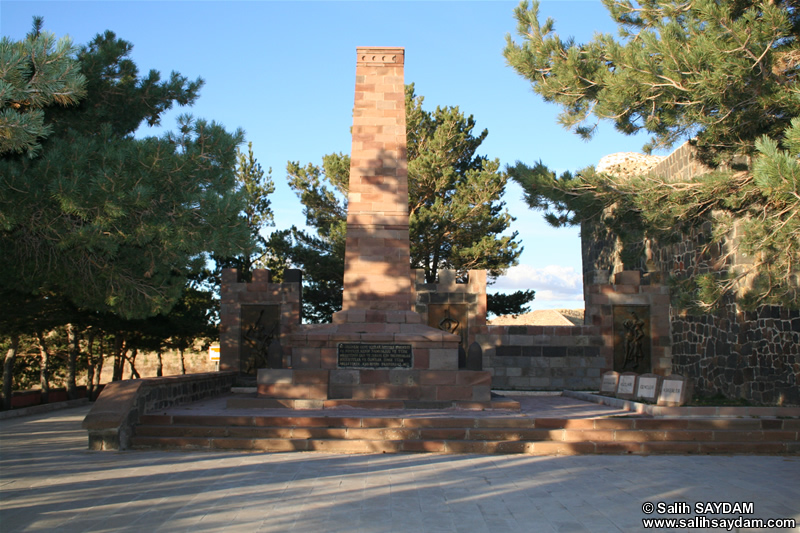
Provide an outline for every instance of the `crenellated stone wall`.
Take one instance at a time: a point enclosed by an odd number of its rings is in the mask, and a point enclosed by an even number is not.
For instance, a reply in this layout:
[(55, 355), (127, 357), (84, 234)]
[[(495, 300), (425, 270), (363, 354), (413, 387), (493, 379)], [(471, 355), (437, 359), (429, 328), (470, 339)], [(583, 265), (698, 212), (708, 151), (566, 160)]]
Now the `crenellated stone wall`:
[(454, 270), (439, 270), (437, 283), (426, 283), (423, 270), (412, 270), (415, 310), (422, 318), (423, 323), (436, 328), (445, 328), (461, 337), (461, 344), (465, 350), (475, 341), (478, 329), (486, 325), (487, 306), (486, 283), (486, 270), (470, 270), (463, 279), (459, 279)]
[(237, 269), (223, 269), (222, 276), (220, 307), (220, 370), (253, 375), (258, 368), (267, 366), (268, 349), (273, 339), (278, 339), (283, 348), (282, 363), (273, 365), (279, 368), (291, 365), (291, 346), (287, 338), (294, 327), (301, 323), (302, 287), (301, 271), (289, 269), (284, 273), (284, 283), (272, 283), (270, 270), (264, 269), (253, 270), (251, 282), (241, 281)]

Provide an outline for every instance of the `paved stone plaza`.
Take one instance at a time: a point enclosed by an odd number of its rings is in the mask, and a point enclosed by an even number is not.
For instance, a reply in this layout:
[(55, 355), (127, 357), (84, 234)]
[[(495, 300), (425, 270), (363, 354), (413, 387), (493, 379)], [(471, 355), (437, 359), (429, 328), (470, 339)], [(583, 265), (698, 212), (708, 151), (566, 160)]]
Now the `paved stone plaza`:
[[(129, 452), (89, 452), (86, 433), (80, 426), (88, 406), (58, 412), (0, 421), (0, 531), (6, 533), (30, 531), (93, 532), (207, 531), (478, 532), (597, 532), (642, 531), (642, 504), (662, 502), (753, 502), (754, 513), (744, 518), (800, 518), (800, 456), (579, 456), (555, 457), (452, 455), (339, 455), (315, 453), (241, 453), (133, 451)], [(709, 529), (660, 529), (660, 531), (710, 531)]]

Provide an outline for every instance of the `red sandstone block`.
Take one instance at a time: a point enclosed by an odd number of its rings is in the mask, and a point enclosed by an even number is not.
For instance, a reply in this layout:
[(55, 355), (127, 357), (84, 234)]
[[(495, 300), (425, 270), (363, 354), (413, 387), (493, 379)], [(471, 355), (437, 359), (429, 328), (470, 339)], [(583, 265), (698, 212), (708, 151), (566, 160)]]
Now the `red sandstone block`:
[(471, 418), (405, 418), (403, 421), (403, 427), (412, 428), (463, 428), (466, 432), (466, 428), (474, 427), (475, 423), (475, 420)]
[(574, 455), (591, 454), (595, 453), (595, 444), (591, 442), (573, 442), (569, 443), (563, 442), (551, 442), (541, 441), (543, 442), (526, 443), (525, 449), (525, 453), (532, 455)]
[(487, 371), (472, 371), (462, 370), (456, 372), (456, 384), (461, 385), (469, 385), (473, 386), (478, 385), (491, 385), (491, 374)]
[(445, 445), (443, 441), (406, 440), (401, 443), (401, 450), (404, 452), (433, 453), (445, 453)]
[(796, 430), (800, 431), (800, 419), (783, 419), (783, 429), (788, 430)]
[(794, 454), (800, 454), (800, 442), (794, 441), (796, 442), (786, 442), (784, 443), (785, 453)]
[(641, 273), (638, 271), (623, 271), (615, 274), (615, 278), (614, 282), (618, 285), (641, 285)]
[(706, 429), (723, 430), (727, 429), (746, 430), (757, 430), (761, 429), (760, 420), (756, 419), (690, 419), (688, 422), (688, 429)]
[(345, 399), (351, 399), (353, 396), (353, 385), (345, 385), (331, 384), (328, 389), (328, 398), (332, 400)]
[(469, 386), (461, 386), (439, 385), (437, 388), (437, 400), (473, 400), (473, 389)]
[(713, 432), (713, 440), (720, 442), (738, 442), (742, 441), (747, 442), (755, 442), (764, 440), (764, 432), (760, 430), (758, 431), (736, 430), (722, 430)]
[(403, 441), (383, 440), (376, 440), (372, 441), (368, 440), (364, 441), (367, 448), (367, 453), (377, 454), (398, 453), (402, 451), (402, 447)]
[(288, 420), (290, 426), (301, 427), (335, 427), (337, 424), (331, 421), (331, 419), (321, 416), (311, 416), (307, 417), (293, 417)]
[(642, 444), (634, 442), (595, 442), (595, 452), (601, 454), (638, 454), (642, 452)]
[(485, 442), (486, 449), (485, 453), (502, 454), (518, 454), (525, 453), (526, 449), (526, 443), (521, 441), (497, 441), (493, 442)]
[(521, 429), (528, 429), (533, 428), (533, 420), (526, 417), (522, 417), (518, 418), (480, 418), (476, 419), (476, 428), (498, 428)]
[(779, 419), (761, 419), (761, 428), (767, 430), (779, 430), (783, 429), (783, 421)]
[[(563, 427), (568, 429), (575, 430), (591, 430), (596, 428), (596, 419), (566, 419), (564, 423)], [(608, 428), (601, 428), (604, 429), (610, 429)]]
[(248, 426), (254, 423), (253, 417), (249, 416), (219, 416), (205, 415), (201, 416), (183, 415), (174, 415), (172, 424), (190, 426), (190, 425), (219, 426)]
[(299, 348), (301, 349), (296, 349), (297, 353), (293, 353), (293, 363), (296, 369), (312, 369), (321, 367), (321, 354), (319, 349), (307, 348)]
[[(552, 429), (561, 429), (565, 427), (568, 422), (587, 424), (585, 420), (570, 420), (550, 418), (537, 418), (533, 420), (533, 425), (535, 428)], [(594, 427), (593, 421), (590, 420), (588, 427), (584, 426), (585, 428), (590, 429)]]
[(367, 453), (371, 450), (369, 450), (365, 441), (353, 440), (335, 440), (315, 439), (306, 441), (308, 444), (308, 451), (339, 453)]
[(764, 432), (763, 437), (763, 441), (782, 441), (786, 442), (791, 441), (798, 441), (798, 433), (793, 431), (770, 430)]
[(293, 375), (295, 384), (327, 384), (329, 381), (329, 370), (305, 370), (299, 369), (294, 371)]
[(352, 398), (359, 400), (370, 400), (376, 398), (375, 391), (376, 385), (371, 385), (362, 383), (362, 384), (353, 387), (353, 391)]
[[(221, 437), (226, 436), (226, 428), (222, 427), (207, 426), (191, 427), (180, 427), (168, 425), (157, 426), (138, 425), (135, 429), (135, 436), (140, 437)], [(241, 428), (249, 430), (253, 428)]]
[(201, 448), (209, 448), (211, 445), (211, 439), (205, 438), (171, 437), (172, 438), (150, 437), (132, 437), (132, 445), (137, 448), (148, 447), (165, 448), (184, 448), (188, 449)]
[(616, 285), (615, 287), (617, 294), (638, 294), (638, 286), (626, 285)]
[(320, 366), (324, 369), (336, 369), (338, 360), (336, 348), (322, 348), (320, 351)]
[(472, 454), (484, 454), (488, 453), (487, 443), (480, 441), (445, 440), (445, 448), (447, 453)]
[[(419, 387), (411, 385), (412, 386), (396, 385), (388, 385), (386, 391), (390, 395), (386, 397), (391, 399), (414, 400), (419, 400), (421, 395)], [(376, 398), (379, 393), (376, 385)]]
[(347, 438), (347, 428), (292, 428), (292, 437), (298, 439), (343, 439)]
[(685, 414), (687, 409), (692, 416), (706, 416), (710, 417), (717, 416), (717, 407), (673, 407), (672, 410), (677, 414)]
[(638, 418), (632, 419), (634, 422), (634, 427), (637, 429), (647, 429), (670, 430), (680, 430), (688, 428), (688, 421), (685, 419), (655, 419)]
[(699, 453), (710, 454), (779, 454), (784, 452), (786, 448), (783, 443), (769, 442), (704, 442), (699, 444), (700, 449)]
[(677, 442), (673, 441), (665, 442), (654, 442), (641, 442), (641, 453), (646, 454), (695, 454), (700, 453), (700, 444), (695, 442)]
[(172, 416), (168, 415), (142, 415), (139, 419), (139, 423), (143, 425), (154, 424), (158, 424), (165, 425), (172, 424)]
[(295, 424), (293, 418), (275, 417), (267, 417), (255, 416), (253, 420), (254, 425), (258, 427), (287, 427)]
[(252, 445), (252, 449), (267, 452), (285, 452), (308, 451), (308, 441), (304, 439), (254, 439)]
[(640, 442), (663, 441), (667, 440), (667, 431), (647, 430), (633, 430), (629, 431), (621, 430), (617, 430), (615, 433), (615, 440), (621, 442)]
[(424, 401), (437, 401), (437, 385), (422, 385), (419, 387), (420, 391), (420, 396), (419, 400)]
[[(430, 366), (430, 356), (429, 349), (425, 348), (415, 348), (413, 358), (413, 369), (428, 369)], [(403, 342), (397, 338), (397, 336), (395, 336), (395, 342)]]
[(585, 441), (600, 442), (610, 442), (614, 441), (614, 431), (610, 430), (568, 430), (564, 430), (564, 441), (567, 442)]
[(360, 382), (363, 384), (381, 384), (389, 382), (389, 370), (360, 370)]
[(428, 370), (420, 371), (419, 378), (421, 385), (455, 385), (458, 378), (458, 371), (452, 371)]
[(229, 427), (224, 435), (208, 435), (212, 437), (228, 437), (240, 439), (269, 438), (290, 438), (292, 435), (292, 428), (286, 427), (277, 428), (267, 427)]
[(608, 429), (629, 430), (634, 428), (635, 420), (631, 418), (628, 419), (622, 418), (616, 419), (594, 419), (594, 429)]
[(399, 428), (403, 427), (403, 418), (362, 418), (361, 421), (360, 427), (371, 428)]
[(319, 399), (327, 399), (328, 388), (327, 384), (323, 385), (299, 385), (278, 384), (258, 385), (258, 397), (286, 398)]
[(671, 441), (696, 441), (700, 442), (713, 440), (713, 432), (709, 430), (666, 430), (666, 440)]

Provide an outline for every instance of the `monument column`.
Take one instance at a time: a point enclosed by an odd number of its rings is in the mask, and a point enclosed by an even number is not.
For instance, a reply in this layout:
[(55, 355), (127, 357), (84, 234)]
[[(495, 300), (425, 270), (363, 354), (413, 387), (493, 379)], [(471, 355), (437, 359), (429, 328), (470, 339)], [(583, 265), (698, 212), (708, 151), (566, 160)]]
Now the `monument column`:
[(458, 369), (459, 336), (422, 324), (422, 317), (412, 309), (414, 295), (410, 272), (410, 258), (404, 77), (404, 49), (395, 47), (359, 47), (357, 51), (355, 102), (353, 113), (352, 144), (342, 310), (334, 314), (331, 324), (299, 325), (291, 335), (291, 369), (261, 369), (258, 374), (259, 396), (263, 398), (302, 398), (304, 402), (324, 400), (330, 406), (344, 405), (368, 407), (399, 408), (424, 402), (427, 407), (453, 406), (453, 402), (478, 402), (479, 409), (491, 406), (491, 373)]
[[(412, 294), (410, 276), (409, 226), (405, 110), (404, 75), (404, 49), (395, 47), (357, 47), (356, 77), (348, 208), (344, 282), (343, 313), (356, 309), (379, 311), (410, 311), (412, 307)], [(334, 322), (351, 322), (355, 320), (338, 316)]]

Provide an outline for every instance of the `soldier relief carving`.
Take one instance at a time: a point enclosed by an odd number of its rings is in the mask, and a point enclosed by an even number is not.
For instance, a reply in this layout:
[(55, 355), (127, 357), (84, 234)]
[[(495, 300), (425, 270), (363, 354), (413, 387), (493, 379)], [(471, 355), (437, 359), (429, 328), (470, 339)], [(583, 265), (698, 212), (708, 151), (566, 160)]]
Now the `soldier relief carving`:
[(650, 306), (613, 306), (614, 340), (614, 371), (623, 372), (633, 371), (639, 373), (646, 373), (652, 371), (650, 329)]
[(625, 352), (625, 358), (623, 366), (624, 369), (639, 370), (640, 365), (644, 357), (643, 345), (645, 336), (644, 328), (645, 322), (639, 318), (635, 311), (630, 312), (631, 318), (622, 322), (625, 329), (625, 342), (624, 346)]

